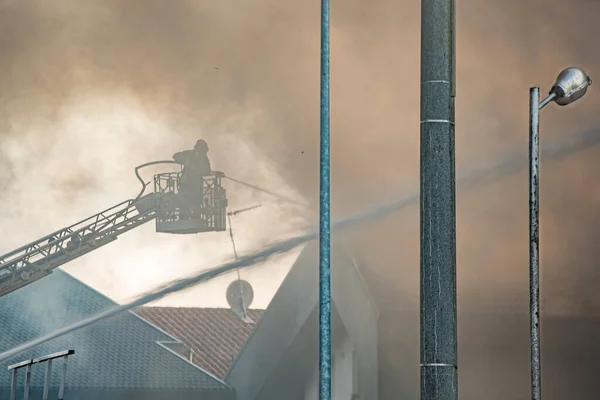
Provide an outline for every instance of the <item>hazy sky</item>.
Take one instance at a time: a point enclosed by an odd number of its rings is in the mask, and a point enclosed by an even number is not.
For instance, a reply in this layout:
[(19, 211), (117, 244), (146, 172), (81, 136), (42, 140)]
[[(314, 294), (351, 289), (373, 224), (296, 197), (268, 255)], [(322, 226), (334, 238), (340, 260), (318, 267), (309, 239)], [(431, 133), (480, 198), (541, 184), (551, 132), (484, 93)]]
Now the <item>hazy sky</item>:
[[(35, 130), (24, 132), (24, 136), (12, 136), (4, 140), (3, 147), (17, 166), (15, 181), (4, 199), (5, 210), (12, 210), (1, 220), (3, 230), (15, 232), (2, 240), (2, 247), (7, 250), (80, 220), (136, 195), (140, 188), (132, 168), (149, 160), (168, 159), (176, 151), (195, 144), (173, 139), (167, 126), (146, 114), (134, 100), (125, 96), (88, 96), (84, 94), (72, 104), (60, 123), (44, 132), (55, 135), (51, 144), (37, 142)], [(66, 265), (64, 269), (115, 300), (123, 300), (170, 280), (219, 263), (232, 257), (232, 247), (228, 232), (185, 236), (155, 233), (155, 226), (152, 222), (123, 235), (116, 241)], [(233, 217), (234, 235), (238, 252), (242, 253), (267, 243), (294, 226), (294, 221), (270, 197), (233, 184), (228, 184), (231, 210), (262, 204), (260, 208)], [(241, 169), (240, 174), (229, 173), (235, 177), (247, 178), (254, 183), (274, 186), (283, 193), (297, 197), (295, 192), (281, 184), (281, 179), (249, 146), (226, 137), (211, 141), (213, 168), (232, 171), (221, 166), (237, 162), (253, 164), (252, 171)], [(224, 295), (227, 284), (237, 276), (230, 274), (197, 288), (170, 297), (159, 304), (209, 306), (227, 306)], [(265, 307), (277, 286), (271, 283), (280, 281), (293, 261), (289, 257), (271, 261), (265, 267), (275, 264), (266, 274), (261, 267), (241, 273), (241, 277), (257, 286), (255, 307)], [(146, 179), (162, 167), (141, 170)], [(228, 154), (222, 154), (221, 148), (229, 149)]]
[[(113, 0), (101, 1), (0, 1), (0, 133), (0, 181), (2, 185), (0, 228), (5, 234), (0, 246), (5, 251), (136, 195), (139, 188), (132, 169), (143, 162), (169, 158), (174, 152), (191, 147), (200, 136), (209, 142), (212, 165), (230, 175), (316, 204), (318, 188), (319, 2)], [(365, 3), (351, 0), (332, 4), (332, 125), (333, 211), (336, 216), (393, 197), (419, 186), (419, 1), (376, 0)], [(583, 66), (593, 78), (600, 75), (600, 55), (593, 50), (600, 28), (596, 21), (598, 3), (590, 1), (568, 2), (553, 0), (471, 0), (457, 4), (457, 166), (489, 160), (491, 154), (519, 144), (526, 151), (528, 86), (539, 84), (545, 93), (559, 71), (570, 64)], [(527, 176), (522, 174), (469, 196), (458, 196), (458, 245), (459, 291), (462, 305), (495, 306), (502, 297), (508, 307), (525, 304), (527, 272)], [(561, 314), (595, 304), (595, 288), (585, 284), (600, 277), (595, 268), (597, 225), (596, 153), (590, 152), (542, 172), (542, 258), (548, 309)], [(126, 299), (165, 280), (211, 266), (232, 256), (227, 233), (181, 237), (155, 234), (150, 223), (102, 249), (69, 264), (66, 270), (116, 300)], [(360, 244), (375, 273), (385, 275), (398, 291), (418, 292), (418, 212), (414, 208), (365, 232)], [(298, 230), (306, 223), (307, 215), (245, 188), (228, 185), (231, 209), (263, 204), (261, 208), (236, 217), (234, 229), (240, 251), (247, 251)], [(542, 120), (543, 137), (597, 124), (595, 108), (600, 98), (593, 86), (585, 100), (570, 108), (545, 108)], [(265, 306), (294, 257), (243, 273), (255, 286), (258, 306)], [(224, 290), (232, 275), (162, 302), (185, 305), (224, 305)]]

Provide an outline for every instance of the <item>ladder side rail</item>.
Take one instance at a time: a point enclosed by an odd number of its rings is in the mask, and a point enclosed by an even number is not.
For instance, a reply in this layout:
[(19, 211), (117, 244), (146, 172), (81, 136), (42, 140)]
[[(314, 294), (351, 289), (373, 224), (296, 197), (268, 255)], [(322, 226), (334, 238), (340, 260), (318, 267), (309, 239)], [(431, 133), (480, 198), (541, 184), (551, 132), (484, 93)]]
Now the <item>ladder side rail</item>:
[(31, 266), (44, 260), (56, 256), (61, 256), (71, 253), (76, 253), (78, 249), (84, 246), (94, 246), (96, 241), (100, 241), (108, 236), (118, 235), (154, 218), (154, 210), (150, 209), (143, 213), (130, 216), (132, 210), (127, 214), (122, 215), (111, 224), (104, 225), (101, 231), (92, 230), (85, 227), (74, 233), (81, 235), (81, 242), (71, 248), (67, 245), (63, 245), (72, 235), (65, 236), (65, 238), (40, 247), (13, 260), (9, 263), (0, 265), (0, 272), (4, 270), (10, 270), (16, 266), (18, 272), (24, 267)]
[(8, 273), (3, 274), (0, 268), (0, 297), (36, 281), (48, 275), (56, 268), (86, 254), (115, 240), (122, 234), (155, 219), (156, 215), (155, 210), (151, 209), (144, 213), (133, 217), (113, 226), (113, 227), (100, 233), (95, 241), (84, 242), (79, 247), (57, 253), (51, 258), (42, 258), (33, 263), (26, 260), (20, 260), (17, 264), (13, 264)]
[(66, 234), (71, 234), (75, 233), (77, 227), (81, 225), (89, 226), (91, 221), (100, 216), (104, 216), (103, 219), (107, 219), (106, 214), (110, 212), (109, 216), (116, 214), (120, 211), (113, 211), (117, 209), (129, 208), (133, 205), (133, 200), (126, 200), (101, 212), (94, 215), (65, 228), (60, 229), (32, 242), (11, 251), (5, 254), (0, 257), (0, 265), (6, 262), (12, 256), (18, 253), (27, 252), (28, 250), (37, 246), (41, 243), (56, 238), (61, 238)]
[[(64, 249), (62, 245), (68, 240), (76, 236), (80, 237), (109, 227), (120, 217), (129, 215), (132, 211), (136, 211), (135, 204), (131, 199), (112, 208), (112, 209), (123, 208), (104, 217), (101, 221), (93, 221), (101, 214), (97, 214), (83, 221), (89, 223), (83, 226), (81, 221), (78, 226), (74, 225), (55, 232), (27, 245), (6, 254), (0, 257), (0, 270), (5, 265), (16, 261), (24, 257), (30, 253), (38, 253), (45, 250), (49, 253)], [(100, 226), (99, 222), (104, 222)], [(73, 227), (77, 227), (74, 231)]]
[[(0, 265), (0, 280), (2, 275), (18, 272), (23, 267), (30, 266), (45, 259), (54, 258), (59, 256), (66, 252), (75, 250), (83, 244), (88, 242), (94, 244), (95, 241), (103, 239), (106, 235), (120, 234), (124, 226), (132, 225), (138, 225), (140, 220), (153, 219), (155, 210), (151, 208), (140, 214), (132, 203), (130, 207), (115, 214), (111, 222), (101, 226), (102, 230), (99, 230), (97, 226), (85, 226), (72, 233), (62, 232), (64, 236), (37, 247), (33, 247), (26, 253), (20, 255)], [(70, 249), (67, 241), (76, 235), (78, 235), (81, 241)]]

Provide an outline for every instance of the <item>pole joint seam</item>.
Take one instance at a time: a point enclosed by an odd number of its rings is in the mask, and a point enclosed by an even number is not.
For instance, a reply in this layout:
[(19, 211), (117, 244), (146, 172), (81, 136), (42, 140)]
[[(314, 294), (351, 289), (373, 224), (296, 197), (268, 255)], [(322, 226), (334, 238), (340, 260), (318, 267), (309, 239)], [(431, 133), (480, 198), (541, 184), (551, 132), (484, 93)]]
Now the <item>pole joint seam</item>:
[(420, 124), (431, 123), (446, 123), (448, 124), (455, 125), (455, 123), (454, 121), (439, 119), (426, 119), (420, 121)]
[(423, 363), (419, 365), (422, 367), (451, 367), (455, 368), (458, 366), (455, 364), (437, 363)]
[(436, 83), (441, 83), (451, 85), (451, 82), (450, 82), (446, 80), (428, 80), (426, 81), (421, 81), (421, 84)]

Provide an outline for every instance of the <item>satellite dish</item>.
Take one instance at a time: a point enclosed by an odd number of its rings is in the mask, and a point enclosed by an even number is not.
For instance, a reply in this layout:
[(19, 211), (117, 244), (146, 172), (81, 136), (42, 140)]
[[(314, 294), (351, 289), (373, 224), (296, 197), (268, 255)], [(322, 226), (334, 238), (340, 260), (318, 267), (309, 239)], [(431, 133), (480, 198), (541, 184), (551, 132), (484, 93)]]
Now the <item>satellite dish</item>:
[(238, 316), (244, 320), (249, 319), (246, 312), (248, 308), (252, 303), (254, 294), (253, 289), (249, 282), (239, 279), (233, 282), (227, 287), (226, 296), (228, 303), (231, 308)]

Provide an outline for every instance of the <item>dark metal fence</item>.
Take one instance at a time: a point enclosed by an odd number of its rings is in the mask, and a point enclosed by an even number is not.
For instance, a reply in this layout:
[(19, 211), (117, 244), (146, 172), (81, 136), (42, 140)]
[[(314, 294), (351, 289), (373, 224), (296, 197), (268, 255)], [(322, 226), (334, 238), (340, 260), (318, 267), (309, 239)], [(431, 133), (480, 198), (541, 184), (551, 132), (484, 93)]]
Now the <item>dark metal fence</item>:
[(11, 383), (10, 400), (15, 400), (15, 395), (17, 388), (17, 374), (19, 370), (25, 368), (25, 375), (23, 400), (29, 400), (32, 367), (36, 364), (46, 363), (45, 375), (43, 393), (43, 400), (48, 400), (49, 392), (51, 383), (52, 365), (54, 360), (61, 358), (63, 359), (59, 390), (58, 396), (58, 400), (64, 400), (64, 394), (67, 369), (67, 364), (68, 356), (74, 354), (74, 350), (67, 350), (44, 356), (39, 358), (26, 360), (12, 365), (8, 367), (11, 375)]

